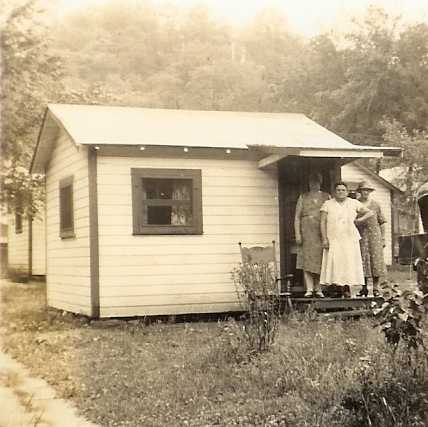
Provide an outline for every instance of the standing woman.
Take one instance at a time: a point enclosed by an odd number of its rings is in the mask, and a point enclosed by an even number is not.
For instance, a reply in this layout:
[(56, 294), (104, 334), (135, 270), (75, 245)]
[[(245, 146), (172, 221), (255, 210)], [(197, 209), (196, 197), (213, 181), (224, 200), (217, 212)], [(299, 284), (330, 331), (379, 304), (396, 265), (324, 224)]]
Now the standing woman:
[(338, 285), (342, 287), (349, 287), (349, 291), (343, 292), (347, 297), (352, 295), (351, 288), (358, 287), (359, 290), (364, 283), (364, 278), (361, 254), (359, 241), (360, 235), (355, 225), (366, 221), (369, 217), (374, 216), (372, 212), (357, 200), (348, 197), (348, 189), (346, 184), (342, 182), (337, 182), (335, 186), (334, 198), (325, 202), (321, 208), (321, 229), (323, 252), (322, 264), (320, 282), (324, 285)]
[(324, 296), (319, 287), (319, 278), (321, 269), (322, 253), (320, 226), (320, 209), (324, 202), (330, 198), (328, 194), (320, 190), (321, 186), (322, 178), (321, 174), (310, 174), (309, 179), (309, 192), (300, 195), (296, 207), (295, 219), (294, 224), (296, 242), (299, 246), (297, 254), (297, 258), (296, 269), (303, 269), (304, 278), (306, 289), (305, 297), (309, 297), (313, 296), (320, 297)]
[(385, 277), (386, 271), (383, 250), (385, 246), (385, 225), (386, 221), (384, 216), (378, 203), (370, 198), (370, 194), (375, 190), (371, 187), (364, 181), (358, 185), (357, 191), (360, 195), (359, 201), (367, 208), (373, 212), (373, 216), (364, 223), (357, 224), (361, 237), (360, 243), (363, 266), (365, 282), (358, 296), (368, 296), (368, 290), (367, 286), (369, 278), (373, 280), (373, 296), (379, 296), (379, 291), (378, 289), (380, 277)]

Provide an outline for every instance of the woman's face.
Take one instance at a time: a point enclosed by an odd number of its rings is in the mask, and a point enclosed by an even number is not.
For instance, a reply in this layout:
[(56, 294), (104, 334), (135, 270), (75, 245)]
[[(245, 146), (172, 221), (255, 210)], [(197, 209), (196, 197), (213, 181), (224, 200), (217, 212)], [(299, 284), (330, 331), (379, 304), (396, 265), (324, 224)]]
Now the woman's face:
[(320, 189), (320, 182), (316, 179), (310, 179), (309, 182), (309, 190), (312, 191), (319, 191)]
[(348, 189), (343, 185), (338, 185), (335, 190), (335, 198), (338, 200), (343, 200), (347, 198), (348, 194)]
[(371, 191), (366, 189), (361, 189), (360, 192), (361, 195), (360, 200), (363, 200), (364, 201), (369, 199)]

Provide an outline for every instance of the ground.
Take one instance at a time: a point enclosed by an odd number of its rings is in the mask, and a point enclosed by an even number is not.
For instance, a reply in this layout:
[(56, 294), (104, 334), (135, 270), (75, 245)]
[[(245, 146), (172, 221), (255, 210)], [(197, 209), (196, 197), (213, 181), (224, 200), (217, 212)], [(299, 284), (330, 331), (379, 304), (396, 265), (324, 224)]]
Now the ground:
[[(43, 283), (15, 284), (3, 290), (3, 316), (5, 329), (4, 346), (7, 352), (28, 367), (32, 374), (46, 379), (62, 397), (70, 399), (86, 418), (102, 426), (211, 426), (215, 425), (340, 426), (364, 426), (355, 410), (358, 405), (361, 388), (373, 382), (361, 379), (368, 366), (382, 365), (382, 381), (386, 381), (389, 370), (385, 356), (388, 352), (382, 336), (370, 320), (348, 321), (315, 321), (309, 318), (290, 319), (281, 324), (278, 340), (271, 352), (250, 359), (240, 349), (239, 332), (240, 324), (233, 321), (198, 321), (175, 323), (160, 322), (149, 324), (143, 319), (90, 322), (85, 318), (46, 308)], [(394, 277), (408, 285), (414, 282), (413, 272), (394, 272)], [(389, 390), (385, 395), (385, 403), (391, 397)]]

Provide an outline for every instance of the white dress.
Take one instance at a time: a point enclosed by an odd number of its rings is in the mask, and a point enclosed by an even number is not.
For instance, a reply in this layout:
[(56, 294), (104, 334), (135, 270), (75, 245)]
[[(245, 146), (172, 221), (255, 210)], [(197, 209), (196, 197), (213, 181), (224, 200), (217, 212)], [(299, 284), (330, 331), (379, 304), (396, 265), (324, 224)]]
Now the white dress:
[(326, 285), (336, 284), (337, 285), (349, 285), (351, 288), (351, 294), (355, 295), (356, 291), (356, 287), (360, 288), (364, 283), (364, 278), (361, 254), (359, 241), (360, 235), (354, 223), (357, 213), (367, 211), (364, 207), (358, 200), (347, 198), (342, 204), (333, 199), (329, 200), (324, 203), (320, 210), (327, 213), (327, 236), (329, 243), (329, 249), (324, 249), (322, 263), (320, 279), (320, 283)]

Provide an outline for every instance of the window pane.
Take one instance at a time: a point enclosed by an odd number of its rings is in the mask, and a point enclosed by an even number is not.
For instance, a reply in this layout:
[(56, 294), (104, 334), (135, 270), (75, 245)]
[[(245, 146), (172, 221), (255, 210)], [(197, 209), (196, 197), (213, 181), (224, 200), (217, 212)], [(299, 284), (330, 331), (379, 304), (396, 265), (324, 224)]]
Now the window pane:
[(143, 199), (172, 199), (172, 180), (168, 179), (158, 179), (146, 178), (142, 180), (143, 184)]
[(147, 223), (145, 224), (152, 225), (171, 225), (171, 210), (172, 210), (171, 206), (146, 206), (147, 218)]
[(22, 215), (20, 212), (16, 212), (15, 215), (15, 233), (21, 233), (22, 231)]
[(73, 225), (72, 202), (72, 186), (68, 185), (60, 189), (60, 216), (61, 230), (69, 230), (73, 229)]
[(173, 184), (172, 185), (173, 189), (172, 198), (175, 200), (182, 200), (189, 201), (191, 200), (192, 188), (192, 180), (186, 180), (184, 179), (180, 180), (176, 179), (178, 180), (173, 180)]
[(190, 205), (186, 206), (174, 206), (172, 207), (171, 218), (171, 224), (174, 225), (185, 225), (187, 226), (192, 225), (192, 210)]
[(158, 199), (165, 200), (169, 199), (180, 200), (191, 200), (192, 186), (192, 180), (188, 179), (168, 179), (146, 178), (142, 178), (143, 195), (143, 199), (148, 200), (153, 200)]

